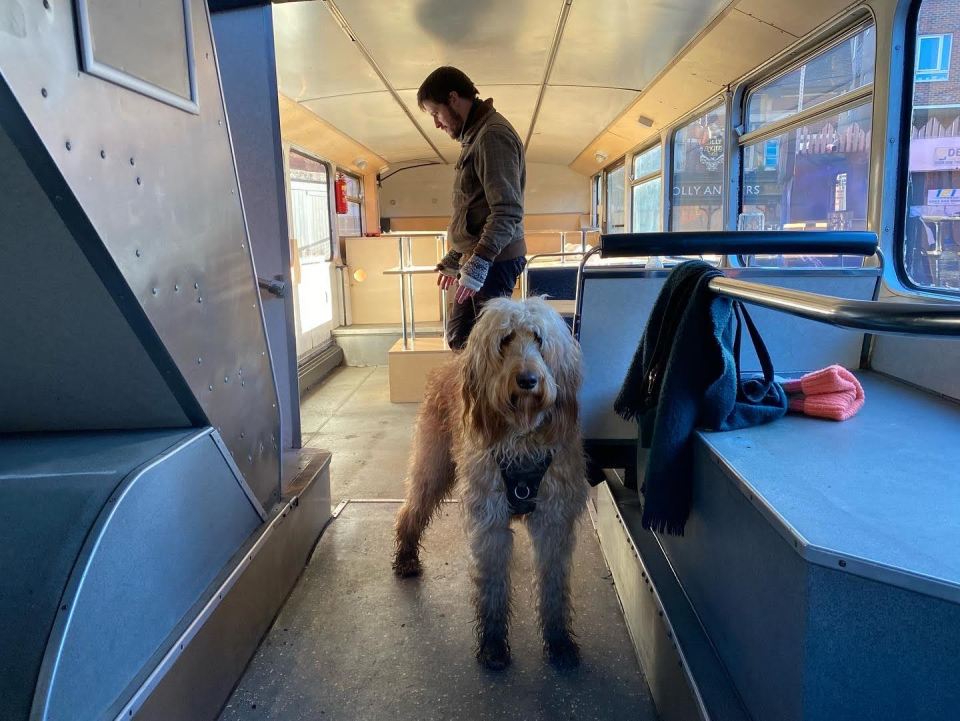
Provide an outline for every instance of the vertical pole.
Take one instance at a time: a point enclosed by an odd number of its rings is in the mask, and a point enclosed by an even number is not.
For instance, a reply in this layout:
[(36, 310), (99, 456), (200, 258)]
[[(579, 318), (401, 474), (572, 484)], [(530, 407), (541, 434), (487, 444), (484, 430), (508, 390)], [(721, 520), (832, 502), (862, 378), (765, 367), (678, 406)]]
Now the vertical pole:
[[(414, 305), (415, 301), (414, 290), (414, 277), (411, 269), (407, 279), (407, 287), (409, 303), (410, 325), (410, 337), (412, 342), (415, 343), (416, 334), (415, 327), (415, 310)], [(406, 236), (407, 246), (407, 263), (405, 267), (413, 269), (412, 244), (412, 237)]]
[(406, 295), (404, 267), (402, 237), (398, 239), (399, 261), (400, 296), (401, 306), (401, 328), (403, 345), (404, 351), (409, 349), (406, 320), (407, 316), (406, 305)]

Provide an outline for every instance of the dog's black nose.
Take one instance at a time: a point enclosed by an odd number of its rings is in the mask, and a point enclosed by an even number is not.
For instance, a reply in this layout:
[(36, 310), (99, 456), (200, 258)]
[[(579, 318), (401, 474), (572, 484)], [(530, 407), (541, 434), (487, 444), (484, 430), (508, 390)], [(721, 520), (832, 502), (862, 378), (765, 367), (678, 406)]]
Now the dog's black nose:
[(538, 379), (536, 375), (532, 373), (527, 372), (525, 373), (519, 373), (516, 378), (517, 385), (524, 390), (532, 390), (538, 385)]

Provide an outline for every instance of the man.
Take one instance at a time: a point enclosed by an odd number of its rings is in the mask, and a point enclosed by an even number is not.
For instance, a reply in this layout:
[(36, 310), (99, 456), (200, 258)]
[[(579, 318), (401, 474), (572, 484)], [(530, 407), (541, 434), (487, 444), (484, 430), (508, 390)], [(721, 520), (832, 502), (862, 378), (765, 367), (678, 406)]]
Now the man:
[(484, 304), (491, 298), (511, 295), (525, 264), (526, 248), (522, 223), (525, 180), (525, 161), (522, 141), (510, 123), (494, 109), (492, 99), (481, 102), (477, 88), (462, 71), (452, 67), (440, 67), (429, 75), (418, 90), (418, 106), (432, 116), (436, 126), (461, 143), (462, 149), (455, 171), (452, 217), (448, 232), (450, 251), (437, 266), (439, 287), (446, 290), (459, 283), (453, 310), (448, 319), (447, 338), (450, 348), (462, 350)]

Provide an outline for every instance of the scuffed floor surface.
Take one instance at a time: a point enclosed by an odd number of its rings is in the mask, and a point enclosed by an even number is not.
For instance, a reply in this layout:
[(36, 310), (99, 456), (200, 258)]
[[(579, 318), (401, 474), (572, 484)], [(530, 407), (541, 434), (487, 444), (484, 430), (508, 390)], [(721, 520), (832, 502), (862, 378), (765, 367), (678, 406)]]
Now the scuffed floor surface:
[[(458, 503), (447, 503), (425, 536), (424, 575), (418, 579), (396, 579), (390, 568), (395, 501), (350, 502), (325, 531), (304, 573), (221, 715), (221, 721), (313, 721), (544, 720), (651, 720), (656, 718), (648, 688), (637, 664), (614, 589), (589, 518), (584, 514), (573, 568), (574, 596), (578, 612), (575, 623), (584, 664), (575, 671), (557, 672), (544, 659), (536, 623), (531, 550), (525, 527), (515, 524), (514, 621), (510, 632), (514, 663), (502, 673), (487, 672), (475, 660), (468, 563)], [(333, 499), (399, 499), (417, 406), (389, 404), (386, 369), (341, 369), (304, 401), (304, 442), (331, 450)]]
[(525, 528), (516, 527), (514, 577), (515, 620), (511, 629), (513, 664), (501, 673), (485, 671), (474, 659), (469, 577), (458, 504), (447, 504), (425, 538), (424, 575), (419, 579), (397, 579), (391, 573), (392, 524), (396, 503), (350, 503), (327, 530), (305, 572), (221, 716), (221, 721), (377, 720), (404, 721), (488, 719), (492, 720), (628, 719), (638, 721), (656, 718), (645, 681), (640, 674), (613, 588), (589, 519), (582, 524), (573, 572), (578, 612), (575, 624), (583, 652), (583, 664), (575, 671), (555, 671), (543, 658), (534, 613), (531, 552)]

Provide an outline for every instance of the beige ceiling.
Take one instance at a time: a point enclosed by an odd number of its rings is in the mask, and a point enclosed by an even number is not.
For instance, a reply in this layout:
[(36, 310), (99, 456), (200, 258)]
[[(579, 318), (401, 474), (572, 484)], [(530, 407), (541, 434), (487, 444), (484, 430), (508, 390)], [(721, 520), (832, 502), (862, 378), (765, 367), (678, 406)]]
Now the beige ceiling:
[[(850, 0), (690, 0), (677, 3), (652, 0), (307, 0), (273, 5), (279, 91), (389, 163), (454, 162), (460, 149), (416, 106), (416, 90), (426, 75), (439, 65), (455, 65), (471, 76), (483, 97), (490, 97), (528, 144), (528, 161), (564, 164), (588, 175), (604, 164), (595, 155), (612, 159), (656, 136), (659, 131), (850, 4)], [(650, 128), (636, 122), (641, 114), (655, 121)], [(554, 47), (560, 20), (565, 18), (558, 44)]]
[[(483, 97), (494, 97), (495, 104), (528, 144), (529, 161), (568, 164), (625, 109), (689, 40), (723, 9), (729, 0), (690, 0), (681, 4), (625, 0), (311, 0), (273, 5), (280, 93), (300, 104), (391, 163), (455, 161), (459, 148), (416, 107), (416, 88), (435, 67), (447, 64), (462, 68), (474, 81)], [(568, 2), (569, 9), (548, 82), (544, 83), (558, 26)]]

